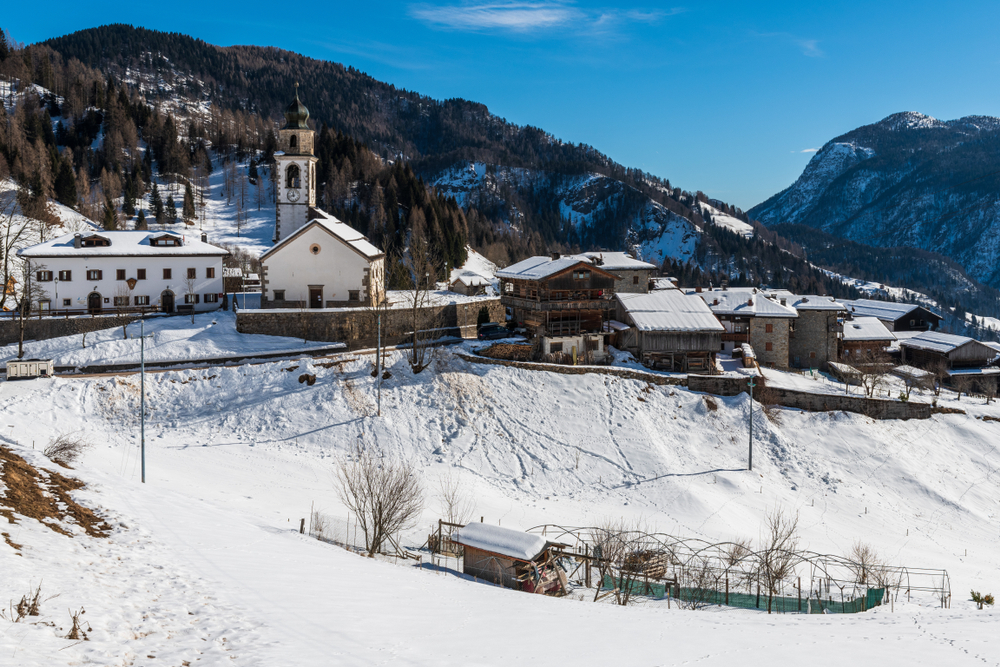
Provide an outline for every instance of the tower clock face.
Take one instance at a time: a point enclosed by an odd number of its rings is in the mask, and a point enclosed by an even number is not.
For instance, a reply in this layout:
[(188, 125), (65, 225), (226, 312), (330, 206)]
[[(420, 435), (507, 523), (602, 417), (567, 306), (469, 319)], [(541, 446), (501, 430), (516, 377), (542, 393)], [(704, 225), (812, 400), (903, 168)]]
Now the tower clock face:
[(289, 201), (294, 202), (298, 200), (300, 195), (298, 191), (294, 190), (290, 190), (287, 194), (287, 198)]

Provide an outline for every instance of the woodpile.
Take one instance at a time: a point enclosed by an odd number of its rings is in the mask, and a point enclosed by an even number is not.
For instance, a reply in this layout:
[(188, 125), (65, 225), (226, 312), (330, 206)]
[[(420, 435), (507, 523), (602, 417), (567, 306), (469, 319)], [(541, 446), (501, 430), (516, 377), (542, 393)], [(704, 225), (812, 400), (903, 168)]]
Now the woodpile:
[(530, 361), (534, 350), (531, 345), (504, 343), (497, 343), (478, 351), (478, 355), (491, 358), (518, 361)]

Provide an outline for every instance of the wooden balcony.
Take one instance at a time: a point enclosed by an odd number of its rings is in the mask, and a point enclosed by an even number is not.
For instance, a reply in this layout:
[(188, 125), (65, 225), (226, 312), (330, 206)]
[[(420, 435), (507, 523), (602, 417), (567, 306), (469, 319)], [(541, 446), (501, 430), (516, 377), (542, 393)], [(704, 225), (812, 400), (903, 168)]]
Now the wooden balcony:
[(616, 305), (610, 297), (603, 297), (599, 299), (578, 300), (542, 301), (526, 298), (503, 295), (500, 302), (505, 306), (529, 310), (544, 311), (600, 310), (612, 310)]
[(723, 332), (720, 339), (724, 342), (745, 343), (749, 343), (749, 333), (747, 332), (736, 333), (730, 332)]

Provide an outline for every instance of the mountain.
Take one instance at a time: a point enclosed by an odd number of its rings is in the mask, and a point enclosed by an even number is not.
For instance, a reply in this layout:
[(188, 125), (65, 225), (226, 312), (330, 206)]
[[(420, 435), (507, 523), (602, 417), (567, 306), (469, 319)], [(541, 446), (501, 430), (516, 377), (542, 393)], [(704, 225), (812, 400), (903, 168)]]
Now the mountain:
[(833, 139), (817, 152), (794, 184), (748, 211), (750, 216), (771, 227), (782, 223), (807, 225), (838, 237), (874, 246), (919, 248), (940, 253), (960, 263), (972, 278), (997, 288), (1000, 284), (1000, 118), (971, 116), (944, 122), (916, 112), (893, 114), (877, 123), (866, 125)]

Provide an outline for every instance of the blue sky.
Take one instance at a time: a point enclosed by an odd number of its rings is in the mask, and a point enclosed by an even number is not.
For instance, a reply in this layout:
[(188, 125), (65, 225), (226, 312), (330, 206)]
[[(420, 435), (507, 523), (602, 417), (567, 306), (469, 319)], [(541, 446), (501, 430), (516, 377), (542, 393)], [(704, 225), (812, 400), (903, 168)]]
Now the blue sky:
[(916, 110), (945, 120), (973, 114), (1000, 115), (1000, 89), (996, 85), (1000, 61), (996, 33), (1000, 3), (962, 2), (958, 7), (928, 2), (884, 3), (861, 2), (777, 3), (726, 2), (617, 4), (603, 2), (439, 0), (408, 2), (197, 2), (178, 0), (168, 3), (104, 2), (49, 3), (42, 21), (35, 6), (19, 2), (4, 11), (0, 23), (17, 40), (28, 43), (107, 23), (124, 23), (189, 34), (215, 44), (271, 45), (353, 66), (381, 80), (437, 98), (461, 97), (484, 103), (494, 113), (516, 123), (538, 125), (563, 140), (591, 144), (617, 161), (670, 179), (673, 184), (749, 208), (792, 183), (818, 147), (835, 136), (898, 111)]

